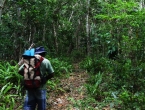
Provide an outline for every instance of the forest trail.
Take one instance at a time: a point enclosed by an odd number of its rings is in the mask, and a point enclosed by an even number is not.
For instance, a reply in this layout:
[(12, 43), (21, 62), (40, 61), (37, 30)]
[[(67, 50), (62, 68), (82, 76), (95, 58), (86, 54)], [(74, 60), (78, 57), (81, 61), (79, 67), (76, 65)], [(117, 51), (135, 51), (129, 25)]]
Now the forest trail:
[(76, 101), (76, 100), (80, 100), (86, 97), (86, 93), (85, 84), (88, 78), (88, 76), (86, 72), (86, 71), (83, 70), (79, 68), (79, 64), (75, 63), (77, 64), (73, 64), (74, 68), (73, 72), (72, 72), (68, 78), (65, 78), (61, 79), (61, 83), (59, 85), (62, 89), (63, 90), (56, 91), (52, 91), (48, 92), (48, 96), (49, 96), (47, 101), (48, 103), (49, 108), (46, 110), (80, 110), (77, 108), (73, 107), (73, 105), (70, 99), (72, 99)]

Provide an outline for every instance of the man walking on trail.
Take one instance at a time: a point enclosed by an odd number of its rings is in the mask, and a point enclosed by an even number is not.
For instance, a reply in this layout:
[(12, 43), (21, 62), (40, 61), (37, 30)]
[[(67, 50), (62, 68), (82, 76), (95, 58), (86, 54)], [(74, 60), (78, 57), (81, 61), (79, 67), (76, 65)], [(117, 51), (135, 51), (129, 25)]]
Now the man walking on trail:
[[(27, 89), (26, 92), (26, 96), (24, 102), (24, 110), (35, 110), (36, 106), (38, 107), (37, 110), (46, 110), (46, 85), (47, 81), (53, 77), (54, 75), (54, 71), (52, 66), (49, 60), (45, 58), (44, 58), (46, 54), (46, 52), (44, 48), (45, 47), (39, 46), (41, 47), (37, 47), (35, 50), (35, 55), (37, 55), (37, 54), (43, 57), (43, 61), (42, 61), (40, 66), (40, 70), (42, 77), (41, 75), (42, 79), (42, 83), (43, 82), (39, 88), (35, 89)], [(20, 74), (25, 71), (22, 70), (24, 70), (24, 66), (23, 65), (19, 68), (19, 72)]]

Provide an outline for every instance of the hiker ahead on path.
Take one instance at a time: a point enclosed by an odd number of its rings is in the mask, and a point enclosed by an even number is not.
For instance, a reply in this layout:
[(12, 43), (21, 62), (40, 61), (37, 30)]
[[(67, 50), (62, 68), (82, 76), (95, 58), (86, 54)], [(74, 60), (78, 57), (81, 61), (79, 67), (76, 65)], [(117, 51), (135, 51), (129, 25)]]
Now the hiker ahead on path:
[[(54, 71), (52, 66), (49, 60), (45, 58), (46, 52), (44, 48), (44, 47), (40, 46), (42, 47), (38, 47), (35, 49), (31, 49), (24, 52), (23, 57), (23, 64), (19, 69), (19, 73), (24, 76), (24, 86), (26, 89), (26, 96), (24, 102), (24, 110), (35, 110), (37, 104), (38, 108), (36, 109), (41, 110), (46, 110), (46, 85), (47, 81), (53, 77), (54, 75)], [(35, 52), (34, 54), (33, 56), (33, 52)]]

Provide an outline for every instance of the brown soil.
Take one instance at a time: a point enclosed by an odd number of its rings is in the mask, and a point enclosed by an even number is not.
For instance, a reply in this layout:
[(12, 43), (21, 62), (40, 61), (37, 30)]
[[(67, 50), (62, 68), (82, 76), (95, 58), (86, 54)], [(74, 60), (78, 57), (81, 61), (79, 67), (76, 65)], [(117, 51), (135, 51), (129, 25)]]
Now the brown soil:
[(61, 90), (57, 89), (54, 91), (52, 91), (48, 93), (49, 97), (47, 101), (48, 102), (48, 106), (49, 106), (48, 110), (79, 110), (75, 108), (72, 103), (70, 99), (73, 98), (73, 100), (78, 101), (76, 100), (80, 100), (84, 98), (85, 98), (86, 94), (85, 94), (86, 92), (85, 87), (84, 85), (88, 77), (87, 73), (83, 70), (80, 69), (78, 65), (79, 64), (74, 64), (74, 72), (72, 72), (68, 78), (65, 78), (61, 79), (61, 83), (59, 85), (61, 88)]

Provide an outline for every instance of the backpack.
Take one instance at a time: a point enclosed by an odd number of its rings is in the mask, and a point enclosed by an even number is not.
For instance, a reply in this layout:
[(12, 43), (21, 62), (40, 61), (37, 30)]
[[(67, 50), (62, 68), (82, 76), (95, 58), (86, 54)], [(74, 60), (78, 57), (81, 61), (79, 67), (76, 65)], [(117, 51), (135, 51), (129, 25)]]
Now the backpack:
[(24, 80), (23, 83), (24, 81), (24, 86), (26, 89), (30, 89), (39, 88), (41, 85), (42, 80), (40, 70), (41, 61), (42, 62), (44, 58), (42, 56), (38, 55), (34, 55), (35, 51), (35, 49), (30, 49), (32, 50), (26, 50), (22, 57), (23, 57), (23, 70), (24, 68), (23, 75)]

